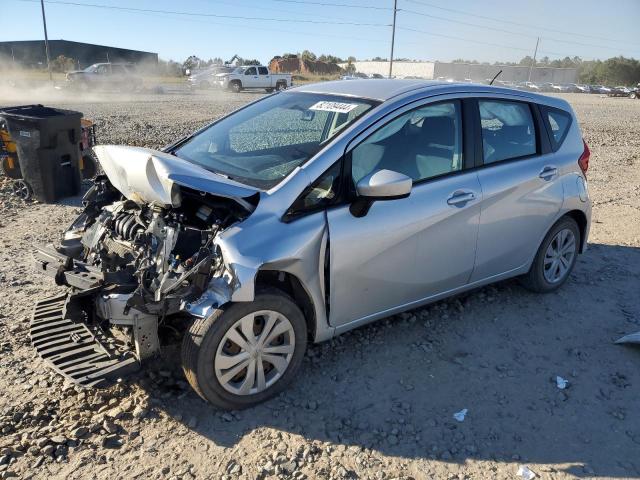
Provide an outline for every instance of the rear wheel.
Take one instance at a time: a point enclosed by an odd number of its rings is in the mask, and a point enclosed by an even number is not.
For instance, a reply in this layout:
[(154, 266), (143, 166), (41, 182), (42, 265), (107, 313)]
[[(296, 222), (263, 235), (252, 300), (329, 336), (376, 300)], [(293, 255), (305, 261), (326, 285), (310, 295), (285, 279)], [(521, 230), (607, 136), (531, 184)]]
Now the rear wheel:
[(280, 392), (291, 382), (302, 363), (307, 341), (305, 320), (303, 314), (291, 298), (277, 290), (269, 290), (256, 296), (253, 302), (231, 304), (225, 309), (216, 311), (208, 318), (195, 321), (184, 338), (182, 349), (183, 370), (190, 384), (202, 398), (223, 409), (237, 409), (246, 408), (267, 400)]
[(286, 83), (282, 82), (278, 82), (276, 85), (276, 90), (278, 91), (286, 89)]
[(576, 262), (581, 238), (577, 223), (571, 217), (563, 217), (551, 228), (540, 246), (529, 272), (521, 279), (524, 286), (533, 291), (543, 293), (554, 291), (564, 284), (573, 269)]
[(629, 96), (631, 99), (635, 99), (638, 98), (638, 93), (634, 91), (629, 94)]

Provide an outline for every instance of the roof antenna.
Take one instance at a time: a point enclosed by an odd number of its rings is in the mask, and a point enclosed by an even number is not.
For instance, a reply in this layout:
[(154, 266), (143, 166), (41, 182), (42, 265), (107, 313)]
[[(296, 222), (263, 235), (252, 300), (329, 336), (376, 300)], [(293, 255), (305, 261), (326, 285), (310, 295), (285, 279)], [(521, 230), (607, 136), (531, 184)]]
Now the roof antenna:
[(496, 79), (502, 72), (504, 70), (500, 70), (493, 78), (489, 84), (490, 85), (492, 85)]

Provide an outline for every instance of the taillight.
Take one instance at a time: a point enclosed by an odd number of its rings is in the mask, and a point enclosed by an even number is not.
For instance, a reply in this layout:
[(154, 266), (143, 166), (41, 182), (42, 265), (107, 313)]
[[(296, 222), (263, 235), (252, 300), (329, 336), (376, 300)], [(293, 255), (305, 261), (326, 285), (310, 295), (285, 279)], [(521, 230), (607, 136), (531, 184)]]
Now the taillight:
[(584, 140), (583, 138), (583, 140), (584, 150), (578, 161), (579, 166), (581, 170), (585, 176), (586, 178), (586, 174), (589, 167), (590, 151), (588, 146)]

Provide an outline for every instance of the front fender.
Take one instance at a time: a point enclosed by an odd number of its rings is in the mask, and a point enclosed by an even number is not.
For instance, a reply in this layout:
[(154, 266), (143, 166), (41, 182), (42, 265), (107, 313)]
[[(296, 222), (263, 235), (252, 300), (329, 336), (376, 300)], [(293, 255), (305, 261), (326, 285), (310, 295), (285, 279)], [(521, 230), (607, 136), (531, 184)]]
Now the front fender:
[(256, 213), (243, 222), (224, 231), (216, 238), (215, 243), (220, 249), (228, 275), (225, 279), (213, 279), (209, 289), (199, 300), (185, 307), (187, 312), (200, 317), (210, 314), (212, 310), (228, 302), (250, 302), (254, 300), (256, 291), (256, 279), (259, 272), (264, 270), (284, 272), (296, 277), (313, 303), (316, 328), (313, 336), (317, 342), (331, 337), (333, 330), (328, 324), (326, 313), (324, 279), (324, 261), (328, 237), (325, 212), (319, 212), (305, 216), (289, 223), (285, 223), (268, 214), (262, 215)]

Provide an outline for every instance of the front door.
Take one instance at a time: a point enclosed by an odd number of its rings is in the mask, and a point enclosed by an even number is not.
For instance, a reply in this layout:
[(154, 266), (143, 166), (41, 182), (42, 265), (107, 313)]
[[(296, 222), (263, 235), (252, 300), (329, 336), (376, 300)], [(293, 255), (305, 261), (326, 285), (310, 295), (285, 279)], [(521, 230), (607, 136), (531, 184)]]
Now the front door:
[(463, 170), (461, 104), (455, 100), (424, 105), (399, 115), (376, 130), (349, 153), (353, 185), (373, 171), (382, 169), (393, 170), (409, 176), (415, 181), (409, 198), (375, 202), (364, 217), (355, 217), (347, 205), (327, 211), (329, 231), (330, 279), (329, 311), (331, 324), (338, 327), (351, 322), (371, 320), (382, 317), (436, 295), (466, 285), (473, 270), (478, 227), (481, 190), (476, 172)]
[(243, 87), (248, 88), (256, 88), (260, 86), (260, 83), (256, 67), (252, 66), (245, 69), (244, 76), (242, 81)]

